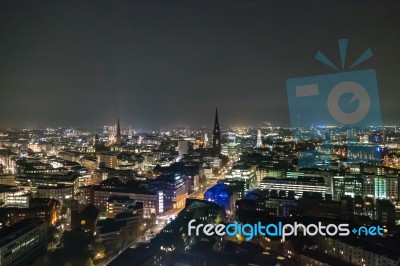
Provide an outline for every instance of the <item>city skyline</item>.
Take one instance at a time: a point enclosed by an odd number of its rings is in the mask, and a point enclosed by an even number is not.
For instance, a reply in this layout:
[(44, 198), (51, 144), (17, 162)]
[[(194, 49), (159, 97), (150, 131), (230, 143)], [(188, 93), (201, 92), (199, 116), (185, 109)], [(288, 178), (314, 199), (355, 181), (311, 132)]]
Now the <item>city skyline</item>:
[(106, 1), (76, 3), (48, 2), (16, 4), (12, 1), (2, 1), (0, 11), (0, 24), (4, 30), (0, 32), (0, 84), (2, 91), (0, 102), (0, 127), (53, 126), (91, 127), (95, 124), (111, 123), (118, 116), (124, 124), (140, 128), (155, 128), (180, 124), (213, 126), (210, 120), (211, 109), (218, 106), (222, 114), (223, 126), (231, 125), (254, 124), (266, 121), (279, 125), (289, 125), (289, 117), (285, 81), (291, 78), (332, 73), (337, 73), (313, 59), (316, 53), (320, 49), (336, 64), (340, 61), (336, 39), (349, 38), (348, 63), (352, 62), (367, 48), (371, 49), (374, 56), (353, 70), (376, 69), (383, 124), (398, 124), (397, 90), (400, 52), (397, 48), (400, 44), (397, 12), (399, 3), (384, 4), (372, 1), (350, 3), (312, 2), (308, 4), (291, 1), (280, 3), (261, 1), (207, 1), (199, 0), (188, 3), (173, 1), (162, 3), (151, 1), (107, 5)]
[(321, 265), (400, 266), (400, 115), (400, 74), (400, 2), (369, 0), (357, 1), (283, 0), (146, 0), (124, 1), (96, 0), (2, 0), (0, 4), (0, 266), (147, 266), (151, 265), (168, 266)]

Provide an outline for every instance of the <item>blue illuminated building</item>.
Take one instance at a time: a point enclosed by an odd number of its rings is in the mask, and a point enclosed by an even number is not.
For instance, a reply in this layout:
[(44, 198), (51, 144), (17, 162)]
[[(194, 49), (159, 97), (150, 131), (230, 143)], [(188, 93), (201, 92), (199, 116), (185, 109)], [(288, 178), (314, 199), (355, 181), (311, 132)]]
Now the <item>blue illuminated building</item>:
[(237, 193), (233, 192), (230, 190), (228, 185), (222, 183), (218, 183), (207, 190), (204, 194), (204, 198), (205, 200), (213, 202), (224, 208), (229, 213), (234, 210), (235, 203), (237, 199)]

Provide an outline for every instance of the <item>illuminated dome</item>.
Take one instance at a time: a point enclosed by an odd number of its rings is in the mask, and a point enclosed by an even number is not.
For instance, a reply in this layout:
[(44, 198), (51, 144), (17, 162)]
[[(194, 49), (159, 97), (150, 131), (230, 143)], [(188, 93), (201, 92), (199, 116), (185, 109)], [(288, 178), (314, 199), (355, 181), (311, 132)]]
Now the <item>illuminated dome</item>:
[(230, 210), (230, 198), (232, 194), (229, 190), (228, 186), (222, 183), (218, 183), (207, 190), (204, 194), (204, 199), (208, 201), (214, 202), (220, 206), (225, 208), (225, 210)]

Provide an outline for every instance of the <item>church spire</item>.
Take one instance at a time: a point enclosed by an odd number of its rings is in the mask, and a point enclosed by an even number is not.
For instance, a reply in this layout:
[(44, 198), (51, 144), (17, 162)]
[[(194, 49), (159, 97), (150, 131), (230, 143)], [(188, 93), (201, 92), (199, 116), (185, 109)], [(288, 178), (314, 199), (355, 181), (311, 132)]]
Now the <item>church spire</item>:
[(117, 129), (116, 135), (116, 139), (115, 143), (117, 144), (121, 144), (122, 139), (121, 134), (120, 123), (119, 118), (118, 116)]
[(215, 115), (215, 119), (213, 133), (213, 155), (216, 156), (220, 155), (221, 151), (220, 131), (220, 130), (218, 118), (218, 111), (216, 107)]

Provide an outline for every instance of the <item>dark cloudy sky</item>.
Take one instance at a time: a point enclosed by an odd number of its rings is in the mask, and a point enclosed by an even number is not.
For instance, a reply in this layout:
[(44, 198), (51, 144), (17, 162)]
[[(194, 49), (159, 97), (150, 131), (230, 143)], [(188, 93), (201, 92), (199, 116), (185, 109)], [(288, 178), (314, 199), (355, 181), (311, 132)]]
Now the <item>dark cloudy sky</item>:
[(355, 69), (376, 68), (384, 123), (400, 123), (400, 116), (400, 65), (400, 5), (398, 1), (332, 1), (204, 0), (160, 1), (140, 0), (134, 1), (104, 0), (32, 1), (11, 0), (0, 2), (0, 127), (33, 125), (44, 126), (93, 126), (95, 120), (98, 125), (114, 122), (118, 115), (124, 125), (155, 128), (169, 124), (212, 125), (215, 106), (220, 109), (220, 125), (255, 124), (264, 120), (287, 125), (289, 119), (285, 83), (288, 78), (336, 72), (312, 59), (319, 49), (335, 62), (339, 62), (337, 38), (349, 38), (348, 62), (353, 62), (366, 48), (371, 48), (375, 56)]

